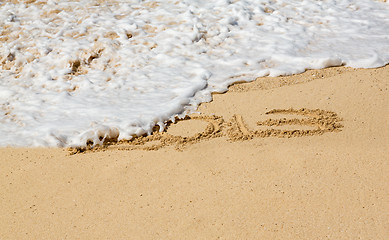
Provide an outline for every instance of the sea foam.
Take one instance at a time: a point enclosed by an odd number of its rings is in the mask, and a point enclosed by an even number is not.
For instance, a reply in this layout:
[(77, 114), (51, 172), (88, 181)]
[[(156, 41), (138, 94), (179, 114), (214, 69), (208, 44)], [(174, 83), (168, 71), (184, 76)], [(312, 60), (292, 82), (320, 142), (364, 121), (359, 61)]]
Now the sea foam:
[(135, 135), (150, 134), (156, 124), (162, 130), (168, 120), (184, 116), (195, 110), (199, 103), (211, 100), (211, 92), (224, 92), (231, 83), (238, 81), (250, 81), (261, 76), (275, 76), (300, 73), (308, 69), (315, 69), (342, 65), (360, 68), (370, 68), (382, 66), (389, 62), (389, 3), (371, 0), (354, 1), (350, 0), (218, 0), (150, 1), (146, 0), (110, 1), (98, 4), (91, 0), (70, 1), (38, 0), (15, 4), (7, 2), (0, 3), (0, 135), (0, 146), (83, 146), (89, 141), (97, 145), (107, 138), (130, 139)]

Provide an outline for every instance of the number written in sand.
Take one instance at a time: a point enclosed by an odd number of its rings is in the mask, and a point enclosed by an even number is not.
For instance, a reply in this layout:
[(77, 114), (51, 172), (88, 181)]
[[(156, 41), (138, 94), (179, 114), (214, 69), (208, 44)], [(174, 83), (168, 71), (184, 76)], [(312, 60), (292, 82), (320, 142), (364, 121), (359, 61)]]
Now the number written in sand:
[[(179, 121), (184, 121), (190, 119), (204, 121), (208, 123), (204, 131), (200, 132), (188, 137), (173, 135), (169, 133), (169, 126), (174, 123), (168, 123), (167, 131), (161, 132), (156, 131), (152, 135), (135, 137), (130, 140), (117, 141), (113, 140), (105, 142), (102, 146), (71, 149), (72, 153), (83, 152), (87, 150), (102, 150), (106, 149), (129, 150), (141, 149), (144, 150), (157, 150), (163, 147), (169, 146), (173, 146), (178, 150), (182, 150), (187, 146), (205, 140), (225, 136), (231, 141), (238, 141), (249, 140), (254, 138), (277, 137), (287, 137), (285, 138), (321, 135), (328, 132), (335, 132), (340, 131), (343, 126), (341, 123), (342, 119), (334, 112), (317, 109), (313, 110), (303, 108), (298, 110), (292, 109), (275, 109), (265, 113), (268, 115), (274, 114), (293, 115), (301, 116), (304, 118), (292, 118), (268, 119), (264, 121), (258, 121), (256, 124), (261, 127), (267, 127), (269, 128), (258, 130), (253, 130), (248, 128), (241, 115), (234, 115), (230, 121), (225, 121), (222, 117), (214, 116), (191, 116)], [(296, 129), (292, 130), (278, 129), (284, 126), (297, 126), (311, 127), (307, 130)]]

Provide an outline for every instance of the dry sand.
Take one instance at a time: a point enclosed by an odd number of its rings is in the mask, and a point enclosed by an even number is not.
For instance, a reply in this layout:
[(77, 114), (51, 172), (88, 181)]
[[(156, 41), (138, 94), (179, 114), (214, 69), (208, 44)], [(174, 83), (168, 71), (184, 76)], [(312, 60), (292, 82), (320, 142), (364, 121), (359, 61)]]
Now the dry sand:
[(389, 66), (377, 69), (352, 69), (343, 67), (309, 71), (292, 77), (261, 78), (253, 83), (232, 85), (228, 93), (214, 95), (214, 101), (201, 105), (198, 115), (171, 125), (166, 133), (128, 143), (112, 144), (98, 151), (73, 154), (64, 149), (26, 149), (0, 148), (0, 239), (249, 239), (389, 239)]

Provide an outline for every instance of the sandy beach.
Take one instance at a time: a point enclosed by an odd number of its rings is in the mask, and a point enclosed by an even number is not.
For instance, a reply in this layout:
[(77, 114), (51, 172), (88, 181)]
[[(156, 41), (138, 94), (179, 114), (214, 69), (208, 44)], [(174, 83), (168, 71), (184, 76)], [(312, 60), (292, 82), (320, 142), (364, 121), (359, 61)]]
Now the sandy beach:
[(134, 142), (112, 144), (94, 151), (73, 154), (66, 149), (32, 148), (0, 148), (0, 239), (250, 239), (389, 239), (389, 66), (375, 69), (355, 69), (340, 67), (308, 71), (302, 74), (286, 77), (260, 78), (253, 82), (232, 85), (226, 94), (214, 94), (212, 102), (201, 105), (197, 114), (169, 126), (166, 133), (146, 138), (140, 138)]

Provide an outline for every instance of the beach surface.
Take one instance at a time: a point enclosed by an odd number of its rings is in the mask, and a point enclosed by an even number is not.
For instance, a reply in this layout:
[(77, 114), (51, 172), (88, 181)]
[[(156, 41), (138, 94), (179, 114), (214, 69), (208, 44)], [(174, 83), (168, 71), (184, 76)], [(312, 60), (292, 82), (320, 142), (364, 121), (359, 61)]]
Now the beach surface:
[(73, 154), (66, 149), (50, 148), (0, 148), (0, 239), (388, 239), (389, 232), (389, 66), (373, 69), (356, 69), (341, 67), (313, 70), (287, 77), (260, 78), (250, 83), (234, 84), (226, 94), (213, 94), (213, 102), (201, 104), (198, 115), (169, 125), (167, 132), (156, 137), (140, 138), (134, 142), (113, 143), (99, 150)]

